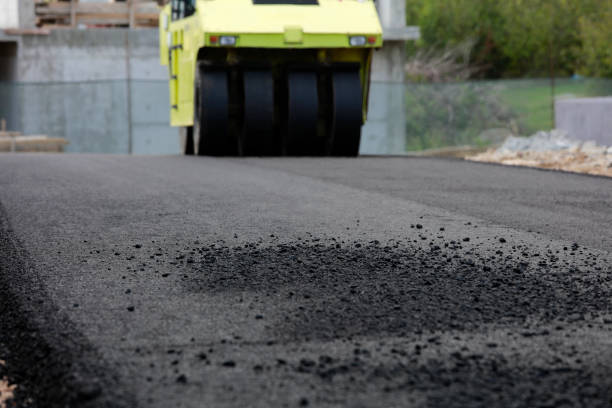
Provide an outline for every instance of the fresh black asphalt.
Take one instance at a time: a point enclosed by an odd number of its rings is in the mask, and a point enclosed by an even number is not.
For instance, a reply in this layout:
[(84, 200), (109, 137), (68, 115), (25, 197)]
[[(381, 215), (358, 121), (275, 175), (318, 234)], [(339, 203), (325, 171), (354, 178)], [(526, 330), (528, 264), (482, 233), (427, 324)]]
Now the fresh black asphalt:
[(468, 407), (611, 407), (612, 396), (612, 179), (438, 159), (408, 158), (316, 159), (232, 159), (82, 155), (1, 155), (0, 160), (0, 334), (0, 374), (19, 384), (16, 405), (38, 407)]

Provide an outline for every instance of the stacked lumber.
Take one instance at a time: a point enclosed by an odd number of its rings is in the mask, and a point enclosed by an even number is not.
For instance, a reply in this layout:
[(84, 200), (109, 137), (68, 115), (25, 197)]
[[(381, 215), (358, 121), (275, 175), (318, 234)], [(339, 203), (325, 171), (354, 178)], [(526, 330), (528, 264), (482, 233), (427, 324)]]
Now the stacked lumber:
[(159, 7), (156, 1), (129, 0), (125, 2), (93, 3), (80, 3), (75, 0), (70, 1), (37, 1), (35, 5), (37, 25), (50, 28), (67, 27), (75, 27), (81, 25), (88, 27), (158, 27)]
[(0, 136), (0, 152), (55, 152), (59, 153), (64, 151), (64, 146), (68, 144), (68, 140), (61, 138), (54, 138), (43, 135), (37, 135), (33, 136), (27, 136), (5, 137)]
[(20, 132), (6, 131), (6, 122), (2, 119), (0, 122), (0, 152), (64, 152), (64, 146), (68, 144), (67, 140), (63, 138), (54, 138), (42, 135), (23, 136)]

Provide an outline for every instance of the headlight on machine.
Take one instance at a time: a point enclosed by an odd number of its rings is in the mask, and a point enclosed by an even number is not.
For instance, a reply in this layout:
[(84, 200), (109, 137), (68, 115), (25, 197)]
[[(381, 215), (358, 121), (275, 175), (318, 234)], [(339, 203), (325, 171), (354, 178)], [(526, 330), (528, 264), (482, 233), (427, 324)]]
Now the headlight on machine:
[(233, 36), (220, 36), (219, 39), (219, 45), (224, 46), (230, 47), (231, 46), (235, 46), (237, 41), (237, 37)]
[(367, 40), (365, 36), (351, 36), (349, 39), (349, 41), (350, 45), (354, 47), (365, 46), (367, 42)]

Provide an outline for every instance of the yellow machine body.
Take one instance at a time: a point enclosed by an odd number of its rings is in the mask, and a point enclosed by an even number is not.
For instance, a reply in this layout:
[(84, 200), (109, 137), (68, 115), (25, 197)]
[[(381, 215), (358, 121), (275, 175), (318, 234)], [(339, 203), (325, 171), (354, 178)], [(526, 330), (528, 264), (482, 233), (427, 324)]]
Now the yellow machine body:
[[(351, 65), (359, 77), (359, 84), (353, 80), (349, 88), (360, 87), (361, 124), (366, 121), (371, 63), (374, 49), (382, 47), (382, 30), (373, 0), (173, 0), (161, 10), (159, 37), (161, 63), (169, 67), (170, 107), (170, 121), (173, 126), (192, 127), (198, 124), (198, 109), (204, 109), (195, 102), (198, 97), (198, 71), (213, 66), (226, 68), (229, 92), (234, 94), (243, 88), (241, 73), (235, 72), (265, 65), (273, 71), (274, 87), (278, 88), (278, 78), (296, 67), (307, 67), (318, 74), (318, 83), (329, 80), (323, 71)], [(301, 89), (308, 86), (296, 79), (289, 78), (290, 88)], [(231, 118), (242, 108), (234, 102), (228, 102)], [(339, 86), (329, 85), (330, 89), (347, 89), (346, 81), (338, 79)], [(340, 106), (338, 114), (328, 121), (337, 123), (344, 114)], [(317, 109), (323, 109), (331, 103), (323, 101)], [(277, 113), (284, 109), (275, 106)], [(196, 151), (198, 144), (199, 132), (196, 138)]]

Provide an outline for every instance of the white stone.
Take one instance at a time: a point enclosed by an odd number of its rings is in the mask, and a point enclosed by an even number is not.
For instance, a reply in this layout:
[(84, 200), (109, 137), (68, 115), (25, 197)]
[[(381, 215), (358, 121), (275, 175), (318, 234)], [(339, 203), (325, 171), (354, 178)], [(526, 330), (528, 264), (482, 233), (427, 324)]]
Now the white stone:
[(501, 146), (500, 150), (511, 151), (533, 151), (537, 152), (550, 151), (567, 150), (572, 149), (576, 150), (580, 147), (580, 142), (569, 139), (566, 132), (555, 130), (549, 132), (541, 131), (529, 137), (511, 137), (507, 139), (505, 143)]
[(581, 147), (580, 151), (586, 154), (595, 156), (596, 155), (602, 155), (606, 154), (607, 148), (602, 146), (598, 146), (595, 142), (591, 141), (586, 141)]
[(567, 131), (573, 138), (585, 141), (594, 141), (601, 145), (612, 146), (612, 133), (609, 132), (612, 127), (612, 97), (601, 97), (599, 98), (581, 98), (557, 100), (555, 106), (556, 127)]

